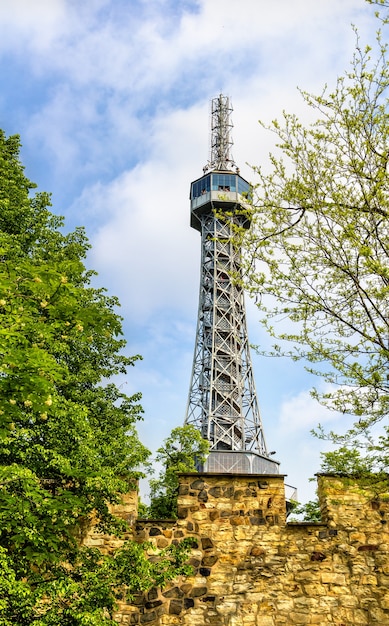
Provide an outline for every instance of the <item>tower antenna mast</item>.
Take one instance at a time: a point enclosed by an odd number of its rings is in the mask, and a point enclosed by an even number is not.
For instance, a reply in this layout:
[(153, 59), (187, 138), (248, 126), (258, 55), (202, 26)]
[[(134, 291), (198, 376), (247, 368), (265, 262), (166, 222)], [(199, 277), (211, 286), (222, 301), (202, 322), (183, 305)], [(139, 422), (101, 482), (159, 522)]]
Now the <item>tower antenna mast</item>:
[(231, 119), (232, 108), (229, 97), (221, 94), (211, 101), (211, 125), (210, 148), (210, 159), (207, 165), (207, 170), (220, 170), (218, 171), (230, 170), (236, 167), (231, 153), (231, 149), (233, 144), (231, 133), (233, 126)]

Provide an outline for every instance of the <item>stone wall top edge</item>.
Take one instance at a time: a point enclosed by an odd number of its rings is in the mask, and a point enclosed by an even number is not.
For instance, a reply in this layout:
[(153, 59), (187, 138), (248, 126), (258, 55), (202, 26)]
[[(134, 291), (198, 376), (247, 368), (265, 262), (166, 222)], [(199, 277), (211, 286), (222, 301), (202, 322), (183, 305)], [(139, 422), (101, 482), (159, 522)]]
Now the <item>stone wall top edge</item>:
[(155, 524), (156, 523), (170, 524), (174, 524), (173, 525), (177, 523), (177, 519), (169, 518), (144, 518), (140, 517), (135, 520), (138, 522)]
[(306, 521), (308, 522), (298, 521), (289, 521), (291, 522), (287, 522), (287, 527), (327, 527), (328, 524), (325, 522), (312, 522)]
[(288, 474), (271, 474), (235, 473), (221, 473), (189, 472), (180, 472), (176, 474), (179, 476), (190, 476), (201, 477), (206, 476), (214, 478), (224, 478), (224, 479), (229, 477), (234, 478), (252, 478), (256, 479), (261, 478), (277, 478), (284, 479)]
[[(349, 478), (357, 480), (365, 476), (357, 473), (354, 474), (350, 473), (338, 472), (316, 472), (314, 475), (318, 477), (323, 477), (344, 478)], [(372, 472), (371, 476), (379, 475)], [(385, 475), (389, 477), (389, 472)]]

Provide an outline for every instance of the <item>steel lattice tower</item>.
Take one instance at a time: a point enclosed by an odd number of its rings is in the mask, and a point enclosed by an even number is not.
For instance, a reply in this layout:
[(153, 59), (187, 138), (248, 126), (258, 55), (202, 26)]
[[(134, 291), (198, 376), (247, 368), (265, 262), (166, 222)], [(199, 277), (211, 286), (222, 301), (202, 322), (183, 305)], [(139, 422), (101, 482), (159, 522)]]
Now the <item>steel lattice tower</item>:
[(265, 441), (256, 392), (249, 347), (243, 289), (238, 279), (241, 274), (241, 251), (233, 241), (233, 226), (250, 227), (247, 199), (250, 193), (250, 184), (240, 176), (231, 154), (231, 105), (228, 97), (220, 95), (212, 100), (210, 160), (204, 170), (204, 175), (191, 184), (190, 198), (191, 206), (191, 226), (201, 232), (201, 271), (197, 330), (192, 373), (185, 422), (194, 425), (210, 443), (210, 453), (203, 470), (209, 472), (238, 473), (278, 473), (279, 463), (270, 458)]

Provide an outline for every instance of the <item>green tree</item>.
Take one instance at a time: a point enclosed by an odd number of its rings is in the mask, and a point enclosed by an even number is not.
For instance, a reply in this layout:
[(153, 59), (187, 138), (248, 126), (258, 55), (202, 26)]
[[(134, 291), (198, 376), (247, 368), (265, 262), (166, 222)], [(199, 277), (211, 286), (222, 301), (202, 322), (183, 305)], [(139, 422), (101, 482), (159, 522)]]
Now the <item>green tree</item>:
[(196, 472), (198, 465), (204, 462), (209, 450), (209, 442), (203, 439), (200, 432), (192, 425), (188, 424), (184, 426), (173, 429), (169, 437), (164, 441), (164, 445), (157, 450), (156, 461), (162, 463), (162, 469), (158, 477), (150, 480), (150, 504), (146, 510), (147, 516), (153, 518), (177, 518), (178, 473), (182, 472)]
[(292, 517), (288, 520), (291, 522), (299, 521), (308, 522), (321, 522), (321, 512), (318, 499), (308, 501), (308, 502), (304, 504), (296, 503), (291, 512), (292, 516), (295, 515), (301, 515), (302, 519), (297, 520), (296, 518)]
[(142, 413), (139, 394), (127, 398), (114, 384), (103, 385), (105, 381), (117, 373), (125, 373), (138, 357), (125, 357), (120, 316), (116, 314), (117, 300), (91, 285), (93, 272), (86, 270), (83, 262), (89, 247), (83, 228), (66, 235), (61, 232), (63, 221), (49, 212), (50, 199), (46, 193), (31, 193), (35, 186), (27, 179), (19, 159), (20, 139), (0, 134), (0, 522), (0, 622), (1, 626), (108, 624), (114, 607), (116, 588), (125, 593), (168, 579), (184, 567), (185, 546), (171, 549), (155, 563), (150, 563), (146, 554), (147, 547), (128, 543), (117, 554), (103, 558), (99, 553), (80, 546), (80, 541), (92, 517), (102, 531), (120, 535), (127, 525), (111, 514), (109, 506), (120, 501), (121, 494), (134, 487), (139, 471), (149, 454), (138, 438), (135, 425)]
[[(272, 354), (286, 354), (293, 358), (306, 360), (310, 371), (323, 377), (332, 387), (328, 393), (314, 395), (329, 407), (354, 416), (353, 437), (363, 434), (370, 425), (388, 414), (389, 406), (389, 246), (389, 189), (388, 180), (389, 134), (388, 102), (389, 68), (386, 56), (386, 46), (378, 35), (374, 48), (361, 46), (356, 33), (357, 43), (350, 70), (338, 79), (334, 89), (325, 88), (320, 95), (302, 94), (307, 106), (317, 114), (317, 120), (306, 127), (295, 115), (284, 112), (282, 121), (273, 121), (269, 128), (276, 136), (278, 152), (270, 155), (271, 172), (267, 173), (260, 167), (254, 168), (258, 180), (251, 212), (252, 229), (241, 234), (245, 251), (245, 275), (248, 289), (257, 300), (269, 331), (276, 340)], [(284, 320), (281, 326), (273, 321)]]

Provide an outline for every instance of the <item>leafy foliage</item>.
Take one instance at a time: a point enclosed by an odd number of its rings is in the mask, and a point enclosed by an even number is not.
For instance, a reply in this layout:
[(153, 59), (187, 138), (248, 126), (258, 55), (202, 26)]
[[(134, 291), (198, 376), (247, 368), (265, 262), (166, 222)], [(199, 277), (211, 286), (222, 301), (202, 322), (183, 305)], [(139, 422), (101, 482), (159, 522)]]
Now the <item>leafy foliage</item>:
[(356, 474), (360, 476), (372, 473), (374, 468), (374, 460), (370, 457), (362, 456), (359, 450), (354, 448), (350, 448), (346, 446), (342, 446), (333, 451), (324, 453), (322, 455), (323, 460), (321, 470), (325, 472), (332, 472), (343, 475)]
[(197, 472), (196, 466), (204, 462), (209, 450), (209, 442), (203, 439), (200, 432), (191, 424), (173, 429), (169, 437), (164, 441), (164, 445), (157, 450), (156, 461), (162, 463), (163, 467), (158, 478), (150, 480), (150, 503), (146, 511), (147, 517), (156, 518), (176, 518), (177, 512), (178, 476), (179, 472)]
[(192, 574), (192, 568), (186, 564), (187, 556), (192, 541), (185, 539), (177, 546), (171, 546), (159, 552), (158, 557), (150, 558), (154, 549), (149, 545), (126, 541), (123, 548), (117, 551), (114, 556), (102, 555), (97, 549), (87, 548), (79, 550), (71, 565), (58, 563), (47, 572), (45, 577), (31, 574), (29, 578), (17, 579), (12, 560), (0, 547), (0, 622), (1, 626), (23, 626), (31, 624), (39, 626), (105, 626), (117, 624), (112, 619), (117, 600), (131, 599), (133, 593), (146, 590), (154, 586), (162, 586), (180, 574)]
[(0, 626), (37, 624), (41, 626), (110, 624), (117, 590), (122, 594), (163, 582), (184, 569), (184, 559), (188, 546), (174, 547), (151, 563), (147, 555), (149, 547), (128, 542), (115, 555), (105, 556), (80, 546), (81, 539), (92, 518), (103, 531), (119, 535), (127, 528), (125, 522), (111, 515), (109, 506), (120, 501), (121, 494), (133, 488), (141, 466), (145, 464), (149, 453), (137, 437), (136, 422), (142, 415), (139, 393), (127, 398), (114, 384), (102, 385), (113, 375), (125, 372), (139, 358), (125, 356), (120, 317), (116, 314), (117, 300), (91, 285), (92, 274), (83, 264), (89, 245), (82, 228), (66, 235), (61, 232), (63, 221), (49, 212), (49, 196), (44, 193), (30, 194), (35, 186), (26, 178), (19, 157), (19, 139), (0, 134), (0, 532)]
[[(386, 46), (378, 35), (375, 49), (361, 47), (358, 39), (350, 71), (339, 78), (333, 91), (326, 88), (317, 96), (302, 92), (305, 102), (318, 116), (316, 121), (306, 128), (294, 114), (285, 113), (282, 122), (275, 120), (269, 128), (276, 136), (280, 155), (270, 155), (272, 171), (268, 174), (255, 167), (259, 180), (252, 212), (252, 229), (242, 234), (246, 252), (245, 263), (248, 289), (257, 300), (266, 318), (265, 323), (273, 337), (277, 338), (272, 354), (287, 354), (295, 359), (306, 359), (310, 364), (309, 370), (325, 378), (334, 391), (316, 396), (329, 407), (358, 417), (355, 428), (364, 429), (387, 414), (389, 409), (389, 386), (388, 379), (389, 345), (388, 297), (389, 293), (389, 202), (388, 169), (389, 143), (388, 104), (389, 68), (386, 57)], [(273, 319), (287, 319), (283, 330), (278, 331)], [(284, 341), (292, 343), (292, 349), (284, 348)]]
[[(303, 522), (321, 522), (321, 512), (318, 500), (316, 499), (303, 504), (296, 503), (296, 504), (292, 511), (292, 514), (301, 515), (303, 516), (302, 519)], [(296, 519), (292, 517), (289, 521), (296, 521)]]
[(339, 435), (333, 432), (326, 434), (320, 429), (316, 435), (326, 439), (330, 438), (337, 448), (328, 452), (321, 453), (322, 461), (321, 471), (327, 473), (335, 473), (343, 477), (346, 481), (350, 478), (357, 478), (361, 487), (366, 487), (378, 497), (387, 497), (389, 489), (389, 427), (385, 426), (380, 429), (380, 434), (373, 436), (369, 429), (365, 430), (363, 437), (359, 428), (352, 428), (343, 435)]
[[(379, 7), (379, 9), (385, 8), (387, 9), (389, 8), (389, 4), (388, 0), (366, 0), (367, 3)], [(378, 9), (375, 14), (377, 18), (378, 16), (383, 22), (384, 23), (388, 23), (388, 15), (387, 13), (383, 15), (381, 13)]]

